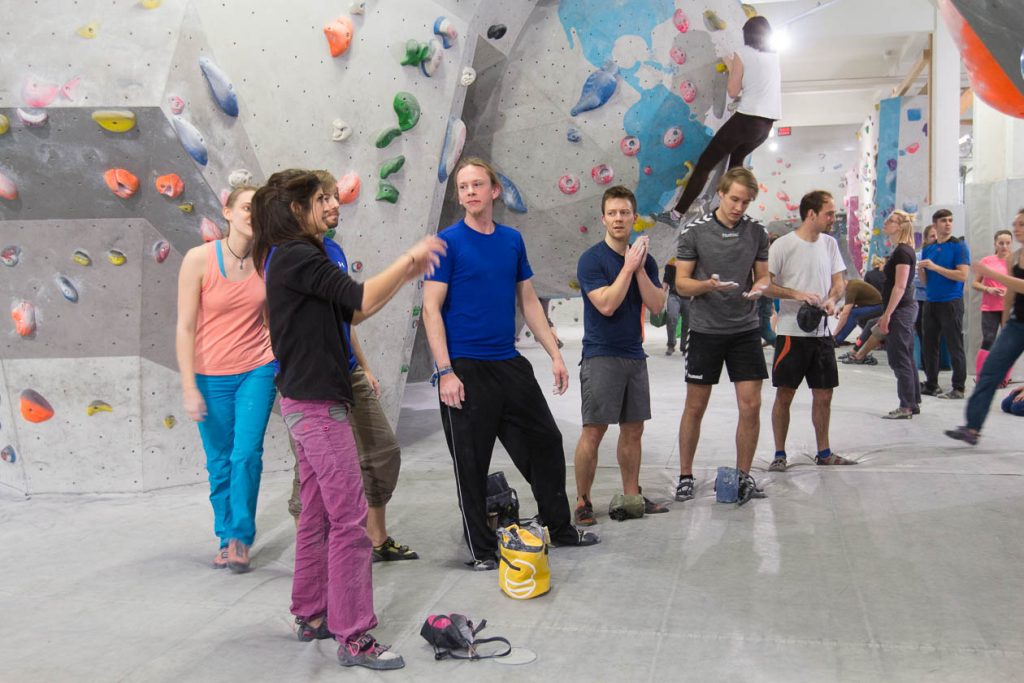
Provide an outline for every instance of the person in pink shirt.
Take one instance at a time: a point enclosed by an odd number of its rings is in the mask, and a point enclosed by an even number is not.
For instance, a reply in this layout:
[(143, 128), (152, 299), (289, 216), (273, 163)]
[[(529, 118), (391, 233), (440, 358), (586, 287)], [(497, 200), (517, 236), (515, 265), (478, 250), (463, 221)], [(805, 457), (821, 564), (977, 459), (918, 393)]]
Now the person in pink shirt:
[[(982, 329), (982, 344), (976, 358), (976, 376), (980, 376), (983, 366), (1001, 325), (1006, 288), (997, 281), (978, 273), (972, 283), (972, 288), (983, 293), (981, 307)], [(1012, 245), (1012, 233), (1008, 230), (998, 230), (994, 236), (995, 253), (980, 260), (982, 264), (1003, 275), (1008, 275), (1007, 261)], [(1001, 385), (1005, 387), (1009, 380), (1009, 374)]]
[(275, 398), (273, 355), (265, 313), (267, 296), (263, 279), (257, 274), (253, 264), (250, 207), (255, 187), (243, 186), (232, 190), (222, 210), (229, 227), (227, 237), (192, 248), (183, 258), (178, 281), (178, 313), (176, 331), (176, 350), (182, 385), (184, 411), (198, 426), (206, 456), (215, 531), (220, 544), (212, 567), (240, 573), (250, 569), (249, 549), (254, 539), (257, 498), (261, 476), (264, 434)]

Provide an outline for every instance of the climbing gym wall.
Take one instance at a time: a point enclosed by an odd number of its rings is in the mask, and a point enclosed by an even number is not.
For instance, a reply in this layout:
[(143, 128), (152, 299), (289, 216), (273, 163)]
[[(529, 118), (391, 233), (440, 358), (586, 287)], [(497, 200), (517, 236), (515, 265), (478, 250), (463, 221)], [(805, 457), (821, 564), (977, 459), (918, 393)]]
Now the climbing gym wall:
[[(629, 2), (593, 2), (567, 0), (557, 3), (537, 3), (517, 34), (509, 31), (494, 49), (478, 49), (474, 63), (479, 80), (468, 92), (463, 117), (469, 130), (465, 151), (491, 160), (503, 177), (504, 205), (497, 210), (497, 219), (523, 230), (535, 275), (534, 283), (541, 296), (579, 295), (575, 275), (578, 255), (604, 235), (600, 219), (600, 196), (610, 184), (623, 184), (637, 192), (639, 218), (635, 230), (651, 235), (654, 255), (662, 262), (673, 252), (676, 230), (649, 218), (667, 208), (720, 121), (727, 117), (724, 68), (720, 59), (742, 45), (741, 28), (751, 8), (732, 2), (637, 0)], [(450, 197), (443, 219), (454, 219), (459, 214)]]
[[(376, 272), (436, 226), (444, 188), (437, 173), (449, 120), (461, 111), (464, 58), (470, 61), (477, 39), (465, 37), (471, 21), (481, 35), (492, 26), (473, 3), (393, 2), (347, 3), (330, 9), (310, 0), (285, 6), (150, 0), (75, 5), (41, 0), (6, 18), (0, 79), (0, 289), (9, 307), (0, 363), (0, 484), (24, 492), (138, 491), (205, 480), (204, 459), (195, 428), (183, 418), (174, 349), (177, 271), (184, 251), (221, 234), (220, 202), (230, 186), (292, 166), (328, 169), (341, 179), (344, 204), (338, 238), (346, 248), (354, 278)], [(359, 331), (372, 367), (382, 380), (387, 411), (396, 418), (419, 311), (420, 292), (412, 285)], [(266, 444), (265, 470), (285, 469), (292, 463), (280, 419), (272, 416)], [(458, 156), (457, 136), (452, 136), (447, 157)]]

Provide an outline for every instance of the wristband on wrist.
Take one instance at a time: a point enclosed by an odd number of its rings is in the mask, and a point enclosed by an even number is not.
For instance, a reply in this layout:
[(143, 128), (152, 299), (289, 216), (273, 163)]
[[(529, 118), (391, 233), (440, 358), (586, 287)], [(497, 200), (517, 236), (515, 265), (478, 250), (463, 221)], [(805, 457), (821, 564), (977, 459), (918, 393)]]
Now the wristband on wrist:
[(445, 375), (454, 373), (454, 370), (451, 365), (447, 365), (439, 368), (435, 365), (435, 371), (432, 376), (430, 380), (431, 386), (436, 386), (437, 382)]

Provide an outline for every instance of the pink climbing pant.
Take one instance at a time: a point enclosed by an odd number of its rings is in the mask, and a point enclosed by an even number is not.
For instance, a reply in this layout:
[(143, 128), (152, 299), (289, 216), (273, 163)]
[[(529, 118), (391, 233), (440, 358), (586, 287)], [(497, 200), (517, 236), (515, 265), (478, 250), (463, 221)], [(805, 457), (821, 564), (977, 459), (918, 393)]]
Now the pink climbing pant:
[(366, 533), (367, 509), (357, 451), (348, 418), (348, 405), (330, 401), (302, 401), (281, 398), (282, 414), (295, 443), (300, 472), (300, 491), (302, 510), (298, 526), (291, 612), (306, 621), (326, 613), (329, 628), (339, 642), (357, 638), (378, 625), (373, 606), (372, 573), (372, 545)]

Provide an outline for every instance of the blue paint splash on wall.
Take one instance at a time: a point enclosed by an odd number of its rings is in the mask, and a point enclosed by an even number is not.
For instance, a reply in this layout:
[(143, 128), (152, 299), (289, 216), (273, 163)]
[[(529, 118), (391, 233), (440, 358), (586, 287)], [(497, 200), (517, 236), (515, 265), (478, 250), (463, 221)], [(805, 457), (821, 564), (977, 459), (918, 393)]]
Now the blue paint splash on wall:
[[(625, 135), (634, 135), (641, 140), (641, 151), (634, 160), (639, 166), (638, 183), (635, 189), (639, 214), (660, 213), (676, 191), (676, 180), (685, 173), (683, 163), (688, 160), (695, 162), (708, 143), (711, 136), (704, 125), (696, 120), (687, 104), (677, 95), (660, 83), (651, 88), (645, 88), (637, 76), (641, 61), (628, 68), (621, 68), (619, 77), (641, 96), (624, 116), (623, 131)], [(644, 41), (648, 49), (652, 48), (651, 33), (658, 25), (671, 20), (675, 9), (675, 0), (618, 0), (597, 3), (590, 0), (562, 0), (558, 12), (570, 48), (577, 46), (573, 37), (578, 38), (581, 52), (595, 68), (603, 68), (612, 59), (615, 40), (624, 35), (635, 35)], [(666, 148), (662, 141), (663, 131), (672, 126), (679, 126), (684, 131), (684, 143), (675, 149)], [(647, 59), (643, 64), (664, 73), (672, 73), (674, 67)], [(649, 165), (652, 174), (646, 175), (642, 170)], [(611, 160), (613, 166), (621, 160)]]
[[(875, 207), (874, 224), (875, 228), (881, 230), (885, 220), (895, 208), (896, 184), (898, 170), (900, 119), (902, 98), (889, 98), (881, 101), (879, 111), (878, 132), (879, 136), (876, 169)], [(887, 256), (892, 248), (886, 246), (887, 237), (882, 233), (872, 236), (869, 253), (868, 264), (874, 256)]]

